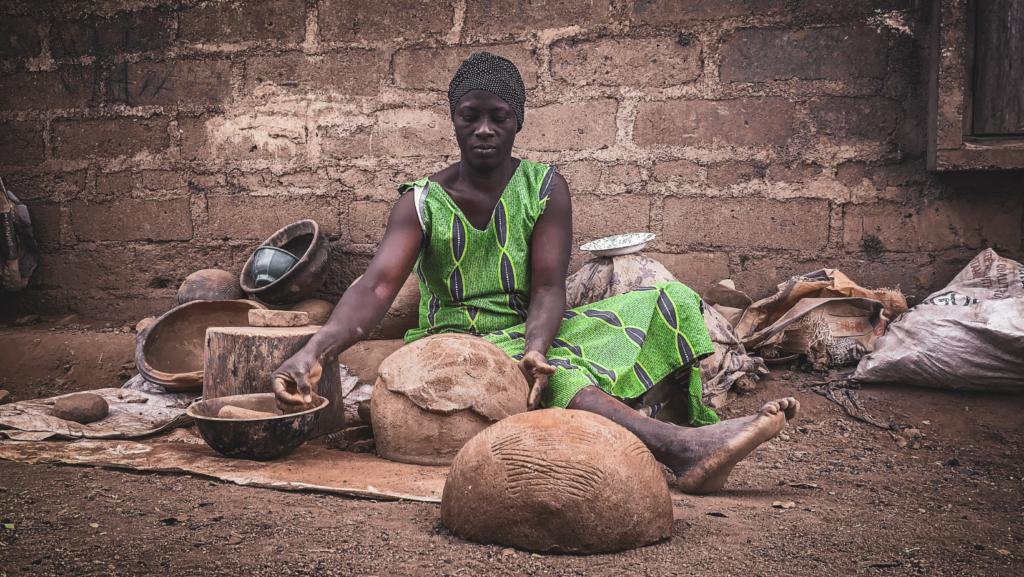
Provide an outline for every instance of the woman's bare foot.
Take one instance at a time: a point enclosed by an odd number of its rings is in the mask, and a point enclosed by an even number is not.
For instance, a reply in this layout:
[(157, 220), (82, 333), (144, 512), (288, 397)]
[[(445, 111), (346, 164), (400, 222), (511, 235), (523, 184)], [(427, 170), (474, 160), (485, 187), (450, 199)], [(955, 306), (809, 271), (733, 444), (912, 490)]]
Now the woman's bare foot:
[(704, 494), (716, 492), (722, 488), (735, 465), (761, 444), (777, 435), (783, 428), (786, 422), (798, 415), (799, 403), (795, 398), (785, 398), (770, 402), (763, 406), (757, 415), (723, 421), (717, 424), (693, 429), (679, 429), (677, 437), (662, 460), (678, 476), (677, 487), (683, 492), (693, 494)]

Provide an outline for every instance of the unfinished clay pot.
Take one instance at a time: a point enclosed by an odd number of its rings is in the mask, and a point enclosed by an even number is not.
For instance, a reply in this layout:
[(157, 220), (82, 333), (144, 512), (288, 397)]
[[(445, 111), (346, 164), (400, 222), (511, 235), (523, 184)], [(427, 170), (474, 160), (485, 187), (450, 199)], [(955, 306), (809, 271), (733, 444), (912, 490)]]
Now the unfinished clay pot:
[(299, 312), (306, 312), (309, 318), (310, 325), (325, 325), (333, 312), (335, 305), (323, 300), (315, 299), (306, 299), (292, 306), (287, 310)]
[(179, 305), (198, 300), (237, 300), (246, 298), (236, 277), (230, 273), (217, 269), (203, 269), (190, 274), (178, 289), (177, 300)]
[(137, 368), (146, 380), (163, 386), (166, 390), (177, 392), (201, 390), (203, 385), (204, 358), (206, 331), (208, 327), (249, 327), (248, 310), (265, 308), (257, 302), (242, 300), (229, 301), (194, 301), (177, 307), (161, 316), (151, 325), (138, 333), (135, 359)]
[(309, 298), (322, 286), (327, 276), (330, 258), (330, 245), (327, 237), (320, 233), (318, 224), (311, 220), (303, 220), (291, 224), (279, 230), (261, 245), (278, 248), (288, 252), (300, 260), (278, 279), (264, 286), (257, 287), (254, 275), (254, 258), (251, 254), (239, 277), (241, 288), (247, 293), (263, 302), (273, 305), (290, 305)]
[[(368, 340), (380, 340), (404, 338), (406, 332), (419, 326), (419, 308), (421, 294), (418, 279), (415, 274), (411, 274), (407, 279), (379, 325), (369, 335)], [(363, 276), (355, 278), (350, 288), (355, 285)]]
[(58, 398), (50, 413), (54, 417), (83, 424), (94, 422), (106, 418), (109, 412), (109, 406), (106, 400), (99, 395), (91, 393), (81, 393)]
[(604, 417), (581, 411), (549, 409), (520, 414), (503, 420), (471, 439), (459, 452), (450, 469), (442, 497), (441, 515), (443, 524), (462, 538), (486, 544), (494, 543), (531, 551), (575, 553), (607, 553), (635, 548), (671, 537), (674, 512), (669, 491), (656, 459), (635, 435)]
[(515, 361), (495, 345), (477, 337), (459, 334), (445, 334), (427, 337), (405, 346), (383, 361), (371, 399), (372, 422), (378, 455), (389, 460), (422, 465), (448, 465), (468, 440), (495, 422), (526, 410), (528, 386)]

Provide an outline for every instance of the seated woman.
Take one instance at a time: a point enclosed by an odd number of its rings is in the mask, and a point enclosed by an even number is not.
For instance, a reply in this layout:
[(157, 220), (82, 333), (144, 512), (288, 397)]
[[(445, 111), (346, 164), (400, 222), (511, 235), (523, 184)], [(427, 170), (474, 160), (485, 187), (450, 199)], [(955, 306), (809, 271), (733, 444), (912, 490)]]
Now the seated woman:
[[(284, 363), (273, 375), (274, 390), (282, 407), (310, 401), (309, 371), (318, 363), (329, 361), (364, 337), (379, 323), (414, 267), (422, 293), (419, 327), (406, 334), (406, 343), (433, 334), (456, 332), (474, 334), (495, 344), (517, 360), (530, 385), (529, 408), (554, 407), (590, 411), (609, 418), (637, 435), (659, 460), (679, 476), (679, 489), (696, 494), (718, 491), (737, 462), (763, 442), (776, 435), (800, 408), (796, 400), (789, 397), (766, 404), (757, 415), (722, 422), (701, 403), (701, 381), (696, 362), (714, 351), (703, 321), (700, 298), (679, 282), (656, 285), (567, 311), (565, 283), (572, 235), (572, 214), (569, 187), (553, 166), (512, 158), (513, 143), (524, 119), (525, 87), (516, 67), (506, 59), (484, 52), (467, 58), (452, 79), (448, 95), (455, 132), (461, 155), (460, 161), (427, 178), (401, 186), (382, 241), (362, 280), (345, 292), (329, 321), (301, 351)], [(686, 421), (698, 428), (676, 426), (638, 413), (625, 405), (672, 375), (684, 375)]]

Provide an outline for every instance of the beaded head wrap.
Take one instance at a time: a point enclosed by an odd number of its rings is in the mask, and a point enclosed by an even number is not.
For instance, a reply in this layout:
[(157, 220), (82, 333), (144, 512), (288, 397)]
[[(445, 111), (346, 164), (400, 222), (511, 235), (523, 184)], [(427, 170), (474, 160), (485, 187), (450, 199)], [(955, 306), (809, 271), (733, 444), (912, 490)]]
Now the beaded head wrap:
[(463, 62), (451, 81), (448, 92), (451, 114), (454, 119), (457, 102), (468, 92), (474, 90), (484, 90), (495, 94), (511, 106), (517, 117), (517, 133), (521, 130), (524, 118), (525, 96), (525, 86), (517, 67), (507, 59), (485, 51), (473, 54)]

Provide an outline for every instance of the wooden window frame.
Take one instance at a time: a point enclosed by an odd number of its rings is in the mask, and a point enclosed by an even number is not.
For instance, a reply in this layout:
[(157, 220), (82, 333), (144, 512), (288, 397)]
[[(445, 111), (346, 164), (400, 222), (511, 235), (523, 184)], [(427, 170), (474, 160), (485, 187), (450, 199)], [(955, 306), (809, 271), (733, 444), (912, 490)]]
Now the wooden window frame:
[(975, 14), (976, 5), (974, 0), (933, 0), (931, 31), (931, 63), (928, 138), (928, 170), (939, 171), (1020, 169), (1024, 166), (1024, 136), (997, 136), (985, 137), (972, 135), (972, 91), (973, 77)]

